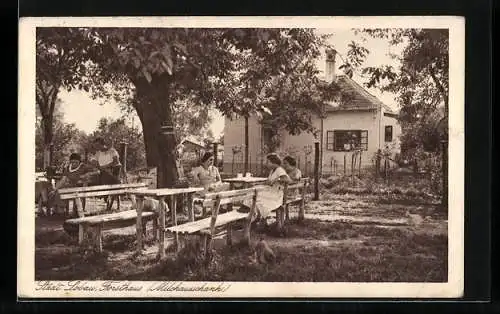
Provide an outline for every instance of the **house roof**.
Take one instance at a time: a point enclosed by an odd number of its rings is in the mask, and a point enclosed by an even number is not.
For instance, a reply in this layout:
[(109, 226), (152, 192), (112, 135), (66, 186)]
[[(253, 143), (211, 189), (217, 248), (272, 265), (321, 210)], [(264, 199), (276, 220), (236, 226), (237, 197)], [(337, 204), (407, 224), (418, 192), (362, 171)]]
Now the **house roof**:
[(205, 147), (204, 143), (201, 142), (192, 137), (187, 137), (180, 143), (185, 144), (187, 142), (188, 142), (196, 146), (199, 146), (201, 148), (205, 148)]
[(351, 110), (370, 110), (377, 109), (382, 107), (386, 113), (398, 114), (388, 106), (380, 101), (379, 99), (370, 93), (364, 88), (352, 79), (345, 75), (337, 75), (337, 83), (343, 91), (350, 95), (354, 98), (353, 100), (341, 105), (337, 104), (330, 104), (326, 109), (327, 113), (328, 112)]

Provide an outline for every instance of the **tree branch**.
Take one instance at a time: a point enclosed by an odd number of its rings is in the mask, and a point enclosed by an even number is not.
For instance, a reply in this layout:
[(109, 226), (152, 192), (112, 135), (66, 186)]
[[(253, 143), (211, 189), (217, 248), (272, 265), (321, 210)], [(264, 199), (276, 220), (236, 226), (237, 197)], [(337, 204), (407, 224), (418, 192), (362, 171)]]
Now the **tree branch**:
[(432, 78), (442, 96), (446, 106), (448, 106), (448, 94), (441, 83), (437, 78), (434, 71), (434, 69), (431, 65), (431, 67), (429, 67), (429, 71)]

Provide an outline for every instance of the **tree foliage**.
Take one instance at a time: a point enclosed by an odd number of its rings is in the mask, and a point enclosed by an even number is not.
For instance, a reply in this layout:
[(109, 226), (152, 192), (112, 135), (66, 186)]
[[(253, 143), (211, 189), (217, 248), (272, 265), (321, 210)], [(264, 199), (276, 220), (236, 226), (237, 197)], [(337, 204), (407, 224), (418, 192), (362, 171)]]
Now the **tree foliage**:
[[(55, 104), (52, 120), (53, 137), (52, 140), (53, 147), (52, 148), (53, 155), (52, 157), (54, 165), (61, 165), (66, 160), (69, 153), (74, 152), (83, 153), (83, 146), (81, 145), (86, 139), (85, 133), (81, 131), (73, 124), (64, 123), (63, 114), (60, 110), (61, 103), (58, 99)], [(42, 121), (43, 121), (39, 110), (37, 110), (37, 121), (35, 125), (35, 167), (39, 170), (44, 170), (44, 151), (45, 147), (44, 138), (44, 131)]]
[(208, 108), (216, 108), (227, 116), (272, 112), (276, 124), (283, 125), (294, 132), (311, 129), (311, 110), (320, 103), (317, 90), (322, 88), (316, 78), (317, 70), (312, 60), (319, 55), (322, 42), (310, 29), (207, 29), (151, 28), (88, 28), (83, 31), (86, 38), (94, 42), (90, 55), (92, 61), (102, 69), (98, 78), (103, 86), (109, 83), (124, 87), (134, 86), (135, 95), (130, 103), (137, 112), (143, 126), (148, 165), (158, 165), (165, 178), (164, 185), (172, 184), (175, 174), (173, 163), (173, 149), (176, 139), (159, 137), (161, 124), (175, 125), (175, 111), (178, 104), (186, 101), (199, 113), (204, 114)]
[[(43, 146), (47, 149), (53, 140), (54, 126), (53, 116), (59, 91), (62, 88), (69, 90), (77, 88), (89, 91), (88, 73), (89, 71), (86, 66), (86, 61), (91, 42), (87, 41), (77, 29), (67, 28), (37, 28), (36, 33), (36, 102), (41, 119), (41, 130), (43, 137)], [(44, 160), (45, 166), (49, 163)]]
[(402, 148), (408, 155), (413, 155), (417, 150), (434, 151), (439, 150), (439, 136), (436, 130), (437, 124), (442, 117), (448, 117), (449, 74), (449, 37), (447, 29), (365, 29), (356, 31), (377, 38), (387, 39), (391, 45), (403, 44), (404, 48), (401, 56), (391, 55), (400, 64), (397, 68), (387, 65), (382, 65), (378, 67), (364, 67), (361, 72), (370, 76), (367, 87), (377, 87), (384, 91), (393, 92), (396, 96), (396, 100), (401, 108), (399, 118), (403, 129)]

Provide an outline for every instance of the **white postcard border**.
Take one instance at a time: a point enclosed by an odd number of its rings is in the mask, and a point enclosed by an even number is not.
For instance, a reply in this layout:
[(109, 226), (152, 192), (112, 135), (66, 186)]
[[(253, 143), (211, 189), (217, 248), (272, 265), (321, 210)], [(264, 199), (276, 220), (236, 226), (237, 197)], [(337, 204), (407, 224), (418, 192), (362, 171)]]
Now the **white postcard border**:
[[(320, 17), (87, 17), (65, 17), (21, 18), (19, 26), (19, 72), (18, 187), (18, 297), (37, 298), (70, 298), (74, 297), (93, 298), (140, 298), (161, 297), (165, 298), (274, 297), (293, 297), (326, 298), (343, 297), (442, 298), (460, 297), (463, 293), (464, 259), (464, 151), (465, 37), (465, 21), (463, 17), (442, 16), (410, 17)], [(35, 173), (34, 161), (35, 147), (35, 31), (37, 26), (147, 27), (291, 27), (344, 29), (357, 27), (361, 28), (449, 28), (450, 39), (449, 100), (449, 207), (448, 234), (449, 242), (448, 283), (320, 283), (208, 282), (155, 282), (65, 281), (35, 282), (34, 267), (35, 258), (34, 235), (35, 227), (33, 205), (35, 201), (34, 191)]]

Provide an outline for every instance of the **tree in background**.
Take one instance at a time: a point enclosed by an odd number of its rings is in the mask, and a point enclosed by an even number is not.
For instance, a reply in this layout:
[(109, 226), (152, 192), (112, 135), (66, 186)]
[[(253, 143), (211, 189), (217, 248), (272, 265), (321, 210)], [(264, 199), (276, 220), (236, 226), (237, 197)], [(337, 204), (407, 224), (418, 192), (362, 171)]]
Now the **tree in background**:
[(361, 72), (370, 76), (366, 87), (376, 87), (383, 91), (388, 91), (394, 93), (400, 108), (399, 120), (402, 126), (401, 149), (403, 159), (414, 161), (421, 160), (425, 162), (423, 166), (431, 176), (431, 183), (434, 191), (441, 193), (441, 182), (448, 174), (442, 172), (441, 165), (437, 153), (442, 149), (448, 149), (440, 146), (440, 135), (437, 129), (439, 122), (443, 119), (447, 127), (449, 107), (449, 34), (447, 29), (363, 29), (356, 32), (376, 38), (386, 39), (392, 45), (404, 45), (402, 55), (392, 55), (390, 56), (400, 64), (396, 68), (386, 65), (382, 65), (378, 67), (365, 67)]
[[(60, 109), (61, 105), (61, 101), (59, 99), (55, 101), (52, 119), (52, 138), (51, 142), (53, 145), (53, 164), (58, 166), (62, 165), (71, 152), (83, 153), (84, 149), (83, 143), (86, 141), (86, 134), (78, 129), (74, 124), (69, 124), (64, 122), (64, 116)], [(38, 171), (42, 171), (46, 169), (44, 162), (45, 155), (44, 153), (46, 145), (44, 141), (45, 137), (44, 121), (39, 110), (36, 110), (35, 141), (35, 166)]]
[(86, 66), (87, 55), (91, 42), (86, 40), (84, 36), (77, 29), (67, 28), (42, 28), (38, 27), (36, 30), (36, 103), (40, 117), (40, 130), (43, 140), (41, 143), (44, 152), (43, 163), (42, 167), (45, 169), (49, 164), (49, 158), (50, 144), (54, 142), (55, 127), (57, 123), (54, 119), (54, 113), (59, 92), (62, 87), (68, 90), (77, 88), (89, 91), (88, 78), (88, 74), (89, 70)]
[(437, 124), (442, 117), (448, 118), (449, 73), (449, 37), (447, 29), (366, 29), (357, 31), (363, 34), (367, 34), (375, 38), (383, 38), (388, 40), (391, 45), (404, 45), (402, 56), (392, 54), (392, 58), (399, 62), (399, 67), (395, 68), (391, 66), (384, 65), (377, 67), (365, 67), (362, 72), (370, 76), (367, 87), (377, 87), (384, 91), (388, 91), (396, 94), (396, 100), (401, 108), (399, 118), (403, 131), (401, 142), (403, 155), (412, 156), (419, 155), (422, 151), (433, 152), (439, 151), (439, 139), (436, 130)]

